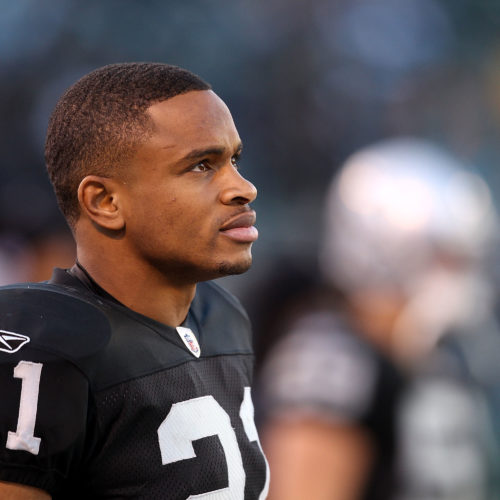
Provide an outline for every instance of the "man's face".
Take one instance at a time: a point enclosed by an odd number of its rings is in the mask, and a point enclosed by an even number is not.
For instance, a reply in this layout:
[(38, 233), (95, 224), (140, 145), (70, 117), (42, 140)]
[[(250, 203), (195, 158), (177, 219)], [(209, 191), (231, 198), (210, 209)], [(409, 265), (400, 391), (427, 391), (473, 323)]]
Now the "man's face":
[(139, 264), (158, 270), (170, 279), (182, 282), (195, 282), (246, 271), (251, 265), (251, 245), (257, 238), (257, 231), (253, 225), (256, 214), (248, 207), (257, 194), (254, 186), (240, 175), (237, 163), (241, 148), (241, 142), (230, 113), (223, 101), (213, 91), (192, 91), (150, 106), (148, 111), (155, 125), (154, 133), (138, 149), (130, 168), (126, 169), (123, 186), (124, 194), (125, 235)]

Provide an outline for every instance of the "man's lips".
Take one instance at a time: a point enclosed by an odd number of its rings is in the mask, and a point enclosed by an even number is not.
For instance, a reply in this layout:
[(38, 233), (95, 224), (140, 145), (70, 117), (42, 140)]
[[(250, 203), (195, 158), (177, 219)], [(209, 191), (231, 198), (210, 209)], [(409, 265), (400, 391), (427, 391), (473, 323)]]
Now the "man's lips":
[(242, 213), (235, 216), (230, 219), (221, 227), (221, 231), (224, 231), (230, 229), (244, 227), (249, 227), (253, 226), (256, 220), (256, 215), (254, 211), (250, 211)]
[(226, 236), (236, 241), (248, 243), (255, 241), (258, 237), (258, 232), (254, 225), (256, 219), (256, 215), (254, 211), (248, 211), (235, 216), (228, 220), (219, 230)]

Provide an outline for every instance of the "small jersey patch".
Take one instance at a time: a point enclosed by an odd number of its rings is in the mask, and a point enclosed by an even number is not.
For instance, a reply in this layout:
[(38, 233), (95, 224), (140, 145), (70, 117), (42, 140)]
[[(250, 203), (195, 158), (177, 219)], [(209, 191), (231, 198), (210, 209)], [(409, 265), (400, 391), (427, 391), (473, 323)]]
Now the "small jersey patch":
[(28, 336), (4, 330), (0, 330), (0, 350), (9, 354), (17, 352), (22, 346), (31, 341)]
[(184, 327), (178, 326), (176, 329), (180, 337), (188, 349), (195, 357), (199, 358), (201, 352), (199, 344), (194, 334), (191, 329)]

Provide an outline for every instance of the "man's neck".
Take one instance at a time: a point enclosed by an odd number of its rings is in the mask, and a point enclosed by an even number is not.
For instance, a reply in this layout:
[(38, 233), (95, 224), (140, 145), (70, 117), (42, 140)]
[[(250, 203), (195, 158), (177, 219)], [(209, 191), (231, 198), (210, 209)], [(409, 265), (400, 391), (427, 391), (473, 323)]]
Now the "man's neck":
[(170, 326), (179, 326), (185, 320), (196, 291), (196, 284), (189, 284), (181, 285), (177, 283), (173, 283), (152, 268), (145, 266), (141, 270), (136, 267), (128, 269), (125, 263), (121, 262), (118, 270), (116, 265), (110, 265), (102, 258), (98, 260), (89, 258), (84, 255), (78, 255), (78, 260), (81, 265), (96, 284), (118, 301), (130, 309), (143, 315)]

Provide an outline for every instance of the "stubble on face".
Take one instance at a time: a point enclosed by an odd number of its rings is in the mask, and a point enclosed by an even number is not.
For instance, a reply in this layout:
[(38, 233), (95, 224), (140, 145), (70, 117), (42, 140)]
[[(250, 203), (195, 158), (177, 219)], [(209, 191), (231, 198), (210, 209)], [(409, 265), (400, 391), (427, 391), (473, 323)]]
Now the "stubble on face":
[(245, 273), (251, 266), (252, 262), (251, 254), (247, 259), (234, 263), (224, 261), (222, 262), (218, 262), (217, 267), (217, 274), (221, 277), (232, 275), (236, 275)]

